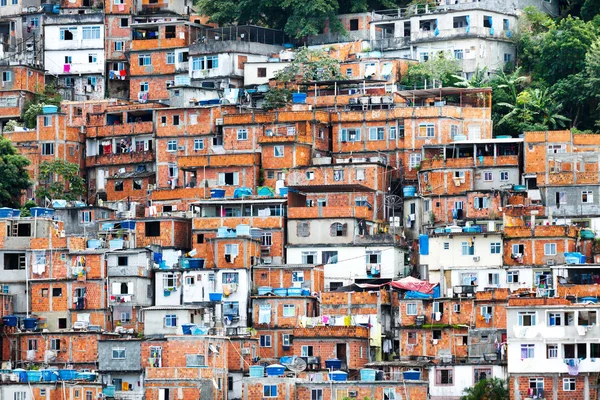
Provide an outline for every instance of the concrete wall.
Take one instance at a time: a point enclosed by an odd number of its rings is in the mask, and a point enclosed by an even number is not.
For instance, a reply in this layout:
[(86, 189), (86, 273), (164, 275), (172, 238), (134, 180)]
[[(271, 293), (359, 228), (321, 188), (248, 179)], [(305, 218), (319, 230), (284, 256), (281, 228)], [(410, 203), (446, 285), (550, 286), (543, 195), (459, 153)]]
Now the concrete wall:
[(484, 369), (489, 368), (492, 372), (492, 377), (502, 379), (507, 379), (507, 373), (504, 367), (497, 365), (489, 365), (484, 364), (480, 365), (455, 365), (450, 367), (453, 371), (453, 385), (436, 385), (436, 367), (430, 367), (429, 372), (429, 388), (430, 398), (439, 400), (458, 399), (463, 395), (463, 390), (474, 385), (474, 375), (475, 369)]
[[(281, 70), (285, 68), (290, 63), (284, 62), (250, 62), (245, 64), (244, 71), (244, 86), (268, 84), (269, 80), (270, 79), (274, 78), (276, 73)], [(266, 68), (266, 77), (258, 77), (258, 68)]]
[[(98, 342), (98, 368), (102, 371), (113, 371), (117, 372), (122, 371), (132, 371), (140, 369), (140, 362), (141, 346), (139, 340), (106, 340)], [(125, 359), (113, 359), (113, 352), (112, 350), (117, 348), (120, 349), (125, 349)]]

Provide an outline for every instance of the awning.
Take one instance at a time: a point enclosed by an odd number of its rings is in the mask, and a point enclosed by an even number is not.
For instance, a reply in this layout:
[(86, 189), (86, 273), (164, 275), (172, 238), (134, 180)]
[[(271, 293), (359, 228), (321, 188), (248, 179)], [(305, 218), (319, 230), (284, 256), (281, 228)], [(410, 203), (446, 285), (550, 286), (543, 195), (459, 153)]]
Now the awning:
[(438, 284), (433, 284), (429, 282), (420, 280), (412, 277), (407, 277), (397, 281), (393, 281), (390, 283), (391, 287), (398, 289), (420, 292), (421, 293), (432, 294), (434, 287)]

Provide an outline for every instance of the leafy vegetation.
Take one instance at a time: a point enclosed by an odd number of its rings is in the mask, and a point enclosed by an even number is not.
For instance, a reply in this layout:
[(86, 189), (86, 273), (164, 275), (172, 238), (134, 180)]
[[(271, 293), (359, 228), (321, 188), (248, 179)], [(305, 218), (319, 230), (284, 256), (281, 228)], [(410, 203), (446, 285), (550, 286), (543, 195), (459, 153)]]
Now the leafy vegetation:
[(26, 157), (18, 154), (16, 149), (10, 141), (6, 138), (0, 136), (0, 205), (3, 207), (19, 207), (19, 198), (23, 191), (31, 186), (30, 178), (26, 169), (30, 162)]
[(295, 52), (294, 59), (289, 65), (276, 73), (275, 78), (278, 82), (286, 84), (289, 83), (303, 83), (313, 81), (319, 81), (341, 79), (346, 78), (341, 74), (340, 60), (329, 55), (325, 50), (314, 50), (307, 47), (301, 47)]
[(69, 201), (78, 200), (86, 192), (84, 179), (80, 177), (79, 172), (80, 166), (77, 164), (58, 159), (49, 162), (45, 161), (41, 163), (39, 177), (40, 185), (36, 191), (36, 197), (39, 199), (60, 199)]
[(43, 90), (40, 88), (36, 88), (36, 94), (32, 100), (28, 100), (24, 105), (21, 117), (24, 123), (24, 126), (29, 129), (35, 129), (37, 125), (37, 116), (42, 113), (42, 109), (44, 105), (54, 105), (59, 106), (62, 98), (54, 85), (46, 85)]
[(461, 398), (461, 400), (509, 400), (509, 393), (506, 381), (496, 378), (492, 378), (490, 379), (482, 379), (474, 386), (464, 390), (464, 394)]

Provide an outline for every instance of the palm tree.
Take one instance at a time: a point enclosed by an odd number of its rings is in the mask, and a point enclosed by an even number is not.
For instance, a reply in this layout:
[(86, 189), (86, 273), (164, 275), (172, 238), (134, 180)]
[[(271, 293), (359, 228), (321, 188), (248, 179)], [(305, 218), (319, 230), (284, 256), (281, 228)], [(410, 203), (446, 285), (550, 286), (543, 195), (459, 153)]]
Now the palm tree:
[(487, 75), (487, 66), (480, 70), (479, 65), (470, 79), (466, 79), (466, 77), (459, 75), (453, 75), (453, 77), (458, 80), (455, 84), (456, 87), (470, 88), (480, 88), (489, 86), (489, 79)]
[(474, 386), (464, 390), (464, 394), (461, 398), (461, 400), (509, 400), (509, 393), (506, 381), (498, 378), (491, 378), (489, 379), (482, 379)]
[(501, 125), (511, 120), (515, 120), (519, 123), (544, 125), (546, 128), (555, 129), (558, 127), (564, 127), (566, 122), (570, 121), (570, 119), (559, 113), (563, 104), (556, 103), (550, 94), (548, 89), (526, 89), (516, 95), (516, 100), (514, 104), (504, 102), (497, 104), (511, 110), (501, 118), (497, 125)]

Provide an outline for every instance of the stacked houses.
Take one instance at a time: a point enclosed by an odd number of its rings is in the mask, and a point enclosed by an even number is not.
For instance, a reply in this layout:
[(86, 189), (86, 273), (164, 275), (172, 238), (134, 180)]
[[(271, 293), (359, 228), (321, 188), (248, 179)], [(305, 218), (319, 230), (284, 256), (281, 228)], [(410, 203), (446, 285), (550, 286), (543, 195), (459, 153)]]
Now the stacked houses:
[[(514, 32), (521, 8), (530, 3), (550, 13), (558, 9), (557, 1), (516, 2), (513, 8), (491, 2), (440, 2), (437, 6), (338, 16), (348, 32), (343, 37), (327, 31), (306, 40), (340, 61), (342, 80), (299, 83), (288, 106), (268, 111), (261, 107), (277, 73), (294, 61), (293, 41), (281, 31), (255, 26), (217, 26), (195, 12), (191, 2), (67, 1), (53, 4), (16, 0), (0, 6), (0, 124), (19, 152), (29, 158), (33, 186), (22, 195), (39, 203), (27, 218), (14, 209), (0, 208), (0, 314), (0, 398), (24, 399), (245, 399), (459, 399), (464, 390), (487, 378), (504, 379), (512, 399), (598, 398), (598, 285), (600, 281), (598, 234), (598, 137), (569, 131), (527, 132), (514, 138), (493, 135), (490, 88), (400, 87), (409, 66), (447, 50), (458, 60), (467, 79), (480, 67), (494, 73), (515, 59)], [(78, 202), (35, 198), (35, 190), (59, 179), (39, 180), (41, 162), (55, 160), (76, 163), (86, 181), (87, 193)], [(45, 107), (32, 130), (15, 125), (27, 103), (52, 85), (64, 98), (59, 107)]]

